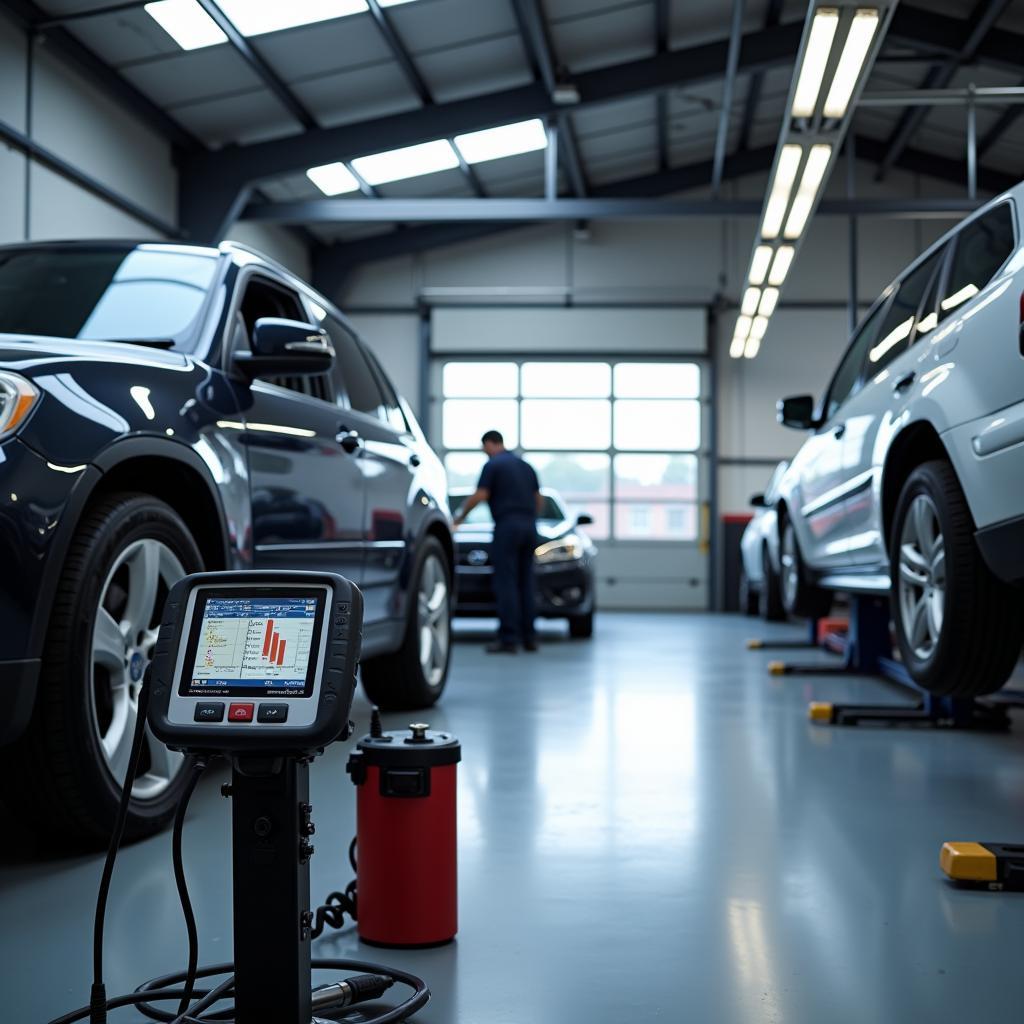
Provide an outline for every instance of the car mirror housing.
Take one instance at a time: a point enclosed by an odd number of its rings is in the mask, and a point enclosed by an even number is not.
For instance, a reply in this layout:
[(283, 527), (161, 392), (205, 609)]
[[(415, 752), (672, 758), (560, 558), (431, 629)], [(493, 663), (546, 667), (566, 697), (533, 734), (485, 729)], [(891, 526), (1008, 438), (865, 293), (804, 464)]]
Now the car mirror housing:
[(818, 425), (814, 410), (814, 399), (810, 394), (783, 398), (777, 402), (777, 420), (784, 426), (800, 430), (812, 429)]
[(582, 513), (576, 517), (576, 525), (581, 526), (592, 525), (594, 521), (592, 516), (587, 513)]
[(328, 372), (334, 364), (335, 352), (328, 334), (323, 328), (303, 322), (273, 317), (266, 317), (256, 320), (250, 350), (236, 351), (232, 361), (241, 374), (249, 379), (271, 376), (308, 376)]
[(764, 508), (768, 507), (768, 504), (763, 493), (756, 493), (750, 497), (749, 504), (755, 508)]

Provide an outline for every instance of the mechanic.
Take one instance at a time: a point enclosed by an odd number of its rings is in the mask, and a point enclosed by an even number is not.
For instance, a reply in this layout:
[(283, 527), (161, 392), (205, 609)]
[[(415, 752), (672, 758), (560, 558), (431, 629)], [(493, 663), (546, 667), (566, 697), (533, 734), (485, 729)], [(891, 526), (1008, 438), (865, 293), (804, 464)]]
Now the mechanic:
[(537, 474), (531, 466), (505, 447), (502, 433), (490, 429), (482, 436), (482, 447), (488, 458), (479, 478), (476, 490), (463, 504), (453, 523), (456, 528), (463, 523), (470, 512), (483, 501), (488, 503), (494, 520), (493, 549), (494, 583), (500, 626), (498, 639), (486, 648), (488, 653), (516, 653), (520, 642), (528, 653), (537, 650), (534, 622), (534, 552), (537, 542), (536, 519), (541, 510), (542, 502)]

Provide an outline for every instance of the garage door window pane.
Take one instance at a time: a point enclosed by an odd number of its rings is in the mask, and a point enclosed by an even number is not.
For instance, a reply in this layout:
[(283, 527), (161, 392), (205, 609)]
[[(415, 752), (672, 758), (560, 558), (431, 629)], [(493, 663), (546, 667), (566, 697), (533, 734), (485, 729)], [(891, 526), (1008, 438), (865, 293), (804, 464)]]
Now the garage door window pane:
[(584, 528), (589, 535), (597, 540), (609, 537), (610, 519), (610, 481), (611, 459), (605, 453), (553, 452), (528, 452), (523, 457), (536, 469), (542, 488), (550, 488), (557, 492), (572, 519), (584, 513), (592, 517), (595, 523)]
[(653, 502), (649, 503), (624, 503), (615, 505), (615, 535), (618, 540), (657, 540), (692, 541), (697, 540), (698, 513), (696, 504), (673, 504)]
[(698, 398), (700, 393), (700, 369), (695, 363), (618, 363), (615, 368), (615, 396), (629, 398)]
[(611, 389), (611, 366), (605, 363), (565, 362), (529, 362), (522, 365), (522, 395), (529, 398), (552, 397), (608, 397)]
[(513, 399), (455, 399), (445, 401), (443, 409), (443, 444), (446, 449), (474, 449), (479, 447), (483, 433), (492, 429), (501, 432), (508, 447), (513, 448), (518, 444), (517, 417), (517, 402)]
[(688, 502), (697, 500), (698, 457), (689, 455), (647, 454), (619, 454), (614, 459), (614, 493), (616, 501), (631, 501), (636, 500), (646, 502), (671, 500)]
[(487, 458), (483, 452), (452, 452), (445, 457), (445, 466), (448, 478), (448, 483), (450, 491), (466, 489), (475, 489), (482, 468)]
[(570, 399), (566, 400), (524, 399), (521, 404), (523, 448), (581, 449), (598, 450), (609, 448), (611, 439), (611, 403), (605, 400)]
[(445, 397), (485, 397), (514, 398), (518, 392), (518, 366), (511, 362), (448, 362), (443, 369), (443, 393)]
[(700, 442), (700, 405), (696, 400), (638, 400), (628, 399), (615, 402), (615, 447), (624, 450), (647, 450), (656, 449), (674, 451), (697, 450)]

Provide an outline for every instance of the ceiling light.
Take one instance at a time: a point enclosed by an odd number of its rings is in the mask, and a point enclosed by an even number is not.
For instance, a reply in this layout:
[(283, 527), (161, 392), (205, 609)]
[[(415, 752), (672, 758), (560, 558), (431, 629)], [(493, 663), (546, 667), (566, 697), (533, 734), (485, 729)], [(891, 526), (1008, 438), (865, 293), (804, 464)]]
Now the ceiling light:
[(768, 317), (761, 315), (754, 317), (751, 325), (750, 336), (758, 340), (762, 339), (766, 331), (768, 324)]
[(363, 12), (369, 8), (365, 0), (288, 0), (284, 3), (279, 0), (217, 0), (219, 6), (243, 36), (252, 36), (339, 18)]
[(430, 142), (358, 158), (350, 162), (358, 175), (370, 185), (378, 185), (458, 167), (460, 162), (450, 144), (445, 139)]
[(823, 112), (825, 117), (834, 118), (843, 117), (865, 61), (879, 21), (879, 12), (875, 9), (857, 9), (846, 38), (840, 59), (824, 104)]
[(815, 144), (811, 148), (795, 199), (785, 227), (784, 236), (788, 239), (799, 237), (806, 224), (831, 157), (832, 146), (828, 144)]
[(779, 297), (779, 289), (772, 287), (764, 289), (757, 312), (764, 317), (770, 317), (774, 311)]
[(456, 136), (454, 142), (468, 164), (474, 164), (490, 160), (544, 149), (547, 144), (547, 134), (543, 123), (539, 118)]
[(746, 338), (750, 331), (752, 323), (752, 317), (745, 315), (740, 315), (737, 319), (734, 331), (734, 335)]
[(751, 336), (746, 341), (743, 354), (745, 358), (752, 359), (756, 357), (759, 351), (762, 339)]
[(772, 255), (772, 247), (765, 245), (759, 245), (755, 248), (751, 263), (749, 277), (749, 284), (760, 286), (764, 281)]
[(757, 311), (761, 293), (759, 288), (755, 287), (748, 287), (744, 294), (741, 307), (741, 311), (744, 315), (753, 316)]
[(327, 197), (360, 190), (359, 183), (344, 163), (335, 162), (328, 164), (311, 168), (306, 171), (307, 176)]
[(768, 284), (775, 286), (781, 285), (785, 279), (795, 254), (795, 247), (787, 245), (781, 245), (777, 251), (768, 274)]
[(820, 8), (815, 12), (793, 100), (792, 117), (811, 117), (814, 113), (839, 19), (839, 12), (837, 8)]
[(158, 0), (145, 4), (145, 10), (183, 50), (193, 50), (225, 42), (227, 38), (225, 34), (195, 0)]
[(778, 234), (785, 216), (790, 194), (800, 162), (802, 151), (801, 146), (794, 144), (788, 144), (783, 146), (778, 162), (763, 220), (761, 235), (766, 239), (774, 239)]
[(741, 335), (735, 333), (730, 344), (729, 353), (730, 357), (736, 359), (740, 358), (744, 354), (745, 338)]
[(979, 289), (973, 283), (969, 283), (959, 290), (941, 301), (940, 306), (943, 311), (947, 311), (954, 308), (976, 295)]
[(574, 83), (570, 81), (560, 81), (556, 83), (551, 95), (554, 103), (561, 106), (574, 105), (580, 103), (581, 99), (581, 95), (578, 86)]

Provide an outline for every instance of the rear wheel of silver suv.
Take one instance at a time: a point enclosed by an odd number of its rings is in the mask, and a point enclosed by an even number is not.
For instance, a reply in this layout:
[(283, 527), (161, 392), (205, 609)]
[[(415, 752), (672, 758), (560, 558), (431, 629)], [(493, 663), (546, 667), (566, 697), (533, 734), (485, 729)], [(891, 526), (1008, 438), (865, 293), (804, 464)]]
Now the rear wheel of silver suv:
[(793, 525), (788, 518), (783, 522), (780, 546), (781, 572), (779, 582), (782, 605), (787, 614), (808, 619), (815, 619), (828, 615), (833, 603), (833, 594), (814, 585), (808, 578)]
[(963, 492), (950, 464), (936, 459), (918, 467), (905, 483), (896, 507), (890, 546), (892, 611), (901, 658), (916, 683), (937, 696), (973, 697), (995, 692), (1007, 681), (1021, 652), (1023, 603), (1021, 592), (995, 577), (984, 562), (974, 540), (974, 526)]

